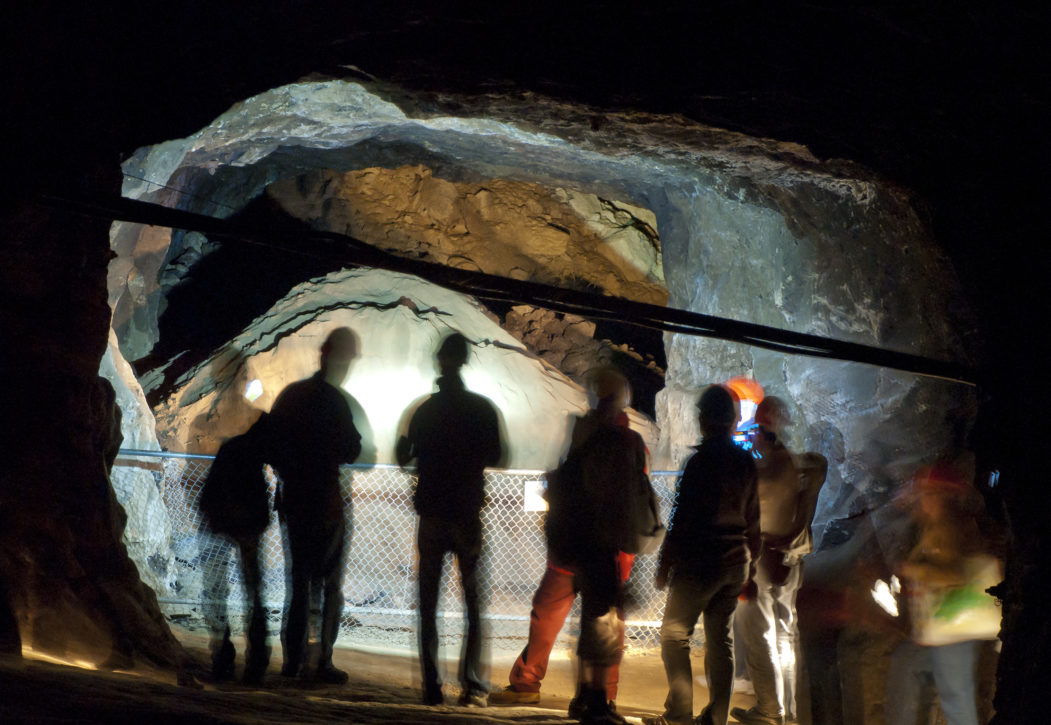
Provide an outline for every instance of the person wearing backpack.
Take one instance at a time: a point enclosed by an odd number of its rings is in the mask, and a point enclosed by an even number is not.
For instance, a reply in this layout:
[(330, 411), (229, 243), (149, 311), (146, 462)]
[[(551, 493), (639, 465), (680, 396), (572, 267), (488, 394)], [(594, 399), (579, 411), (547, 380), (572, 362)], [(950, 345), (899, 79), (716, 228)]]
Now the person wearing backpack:
[(202, 562), (205, 567), (205, 612), (211, 632), (212, 676), (217, 681), (231, 679), (234, 674), (235, 649), (230, 638), (226, 604), (229, 586), (227, 576), (232, 550), (236, 547), (239, 556), (246, 599), (249, 605), (247, 639), (243, 682), (254, 685), (261, 684), (270, 659), (271, 650), (267, 643), (266, 616), (262, 601), (262, 581), (259, 557), (260, 539), (270, 522), (268, 484), (263, 470), (271, 447), (269, 415), (263, 413), (246, 433), (231, 438), (222, 444), (207, 474), (199, 503), (206, 530)]
[[(561, 559), (554, 548), (549, 546), (546, 570), (532, 599), (528, 641), (509, 673), (509, 686), (490, 695), (489, 702), (494, 705), (512, 705), (535, 704), (540, 701), (540, 688), (546, 673), (551, 651), (579, 593), (580, 586), (575, 568)], [(583, 422), (597, 416), (597, 402), (609, 396), (618, 395), (626, 382), (618, 373), (608, 374), (601, 370), (591, 376), (588, 382), (589, 394), (593, 400), (592, 409), (584, 416), (574, 416), (571, 441), (581, 438), (576, 432), (578, 425), (586, 427), (593, 424)], [(615, 708), (619, 677), (619, 662), (607, 667), (606, 698), (611, 708)], [(622, 583), (627, 583), (635, 557), (634, 553), (618, 552), (618, 574)], [(569, 705), (569, 717), (578, 719), (584, 708), (581, 690), (584, 672), (578, 671), (578, 692)], [(629, 428), (628, 416), (621, 410), (613, 419), (616, 425)], [(557, 470), (548, 474), (551, 488), (558, 489)], [(552, 526), (557, 528), (558, 510), (547, 515), (553, 519)]]
[(568, 454), (549, 493), (550, 511), (545, 525), (550, 555), (572, 568), (581, 597), (581, 617), (578, 650), (581, 670), (576, 715), (583, 724), (619, 724), (627, 722), (610, 703), (607, 693), (610, 670), (618, 666), (623, 654), (624, 621), (621, 552), (635, 552), (637, 543), (634, 506), (639, 493), (649, 493), (645, 446), (640, 435), (621, 424), (620, 418), (628, 401), (629, 386), (623, 375), (612, 369), (601, 369), (592, 376), (593, 406), (574, 428)]

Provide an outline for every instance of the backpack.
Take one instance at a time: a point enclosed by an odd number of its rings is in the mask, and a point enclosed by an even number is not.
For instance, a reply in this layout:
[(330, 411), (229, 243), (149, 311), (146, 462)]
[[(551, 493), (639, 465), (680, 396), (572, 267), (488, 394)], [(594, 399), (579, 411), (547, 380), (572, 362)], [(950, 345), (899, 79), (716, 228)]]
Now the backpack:
[[(603, 531), (620, 540), (619, 548), (626, 553), (647, 554), (655, 552), (661, 545), (666, 529), (661, 521), (655, 493), (644, 468), (622, 459), (617, 453), (625, 450), (625, 431), (616, 426), (597, 430), (579, 447), (570, 451), (566, 459), (549, 478), (548, 496), (549, 506), (545, 527), (549, 548), (563, 559), (570, 560), (577, 547), (591, 545), (598, 532), (609, 526), (623, 527), (620, 533)], [(626, 508), (613, 507), (624, 512), (625, 520), (612, 521), (605, 517), (607, 510), (596, 511), (586, 492), (588, 475), (595, 466), (601, 468), (605, 465), (619, 466), (616, 476), (629, 476), (626, 489), (617, 493), (626, 502)]]
[(213, 532), (237, 538), (259, 537), (270, 523), (268, 485), (263, 468), (267, 461), (269, 420), (264, 413), (257, 422), (245, 433), (227, 440), (220, 448), (206, 477), (199, 501), (199, 507), (205, 523)]

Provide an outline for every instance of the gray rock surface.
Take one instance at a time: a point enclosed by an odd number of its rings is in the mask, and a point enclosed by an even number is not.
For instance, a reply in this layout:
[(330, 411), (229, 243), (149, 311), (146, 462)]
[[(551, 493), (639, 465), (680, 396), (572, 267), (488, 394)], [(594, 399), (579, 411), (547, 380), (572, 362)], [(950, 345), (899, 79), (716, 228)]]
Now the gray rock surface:
[[(529, 94), (468, 97), (411, 93), (378, 84), (328, 81), (292, 84), (246, 99), (191, 137), (142, 149), (125, 163), (125, 195), (224, 217), (269, 189), (290, 211), (320, 227), (361, 234), (370, 242), (411, 254), (425, 253), (450, 264), (539, 279), (566, 280), (570, 267), (588, 285), (638, 298), (659, 281), (656, 259), (643, 263), (636, 252), (659, 247), (635, 222), (659, 231), (660, 262), (672, 307), (948, 359), (967, 360), (972, 329), (953, 273), (906, 192), (848, 162), (819, 160), (803, 147), (709, 128), (682, 118), (634, 113), (596, 112)], [(657, 404), (661, 437), (654, 449), (656, 467), (676, 468), (697, 436), (692, 404), (703, 385), (747, 372), (790, 403), (796, 418), (790, 441), (797, 448), (814, 447), (833, 463), (822, 506), (848, 507), (872, 486), (897, 485), (913, 466), (959, 441), (946, 416), (970, 413), (974, 397), (968, 388), (865, 366), (795, 357), (699, 338), (671, 335), (666, 337), (667, 387)], [(177, 279), (182, 261), (204, 249), (186, 235), (166, 240), (162, 232), (118, 224), (112, 233), (118, 257), (111, 267), (111, 300), (121, 349), (130, 360), (147, 353), (156, 338), (156, 316), (163, 307), (162, 292), (155, 281), (160, 258), (170, 261), (165, 280)], [(602, 238), (590, 225), (616, 223), (630, 213), (632, 264), (614, 265), (601, 251), (559, 267), (566, 233), (582, 249)]]
[[(284, 386), (313, 374), (318, 368), (318, 349), (330, 330), (346, 324), (360, 337), (360, 352), (343, 387), (356, 402), (355, 419), (365, 438), (362, 462), (394, 463), (394, 443), (407, 421), (403, 416), (414, 404), (435, 390), (434, 353), (442, 336), (456, 330), (472, 342), (472, 354), (462, 373), (467, 387), (491, 399), (500, 412), (509, 448), (502, 467), (546, 470), (557, 465), (567, 438), (570, 416), (584, 413), (588, 404), (583, 389), (551, 365), (535, 356), (504, 330), (474, 300), (408, 275), (372, 269), (343, 270), (299, 285), (209, 360), (182, 377), (174, 393), (156, 409), (158, 439), (167, 450), (213, 454), (223, 440), (244, 430), (259, 413), (269, 409)], [(632, 424), (653, 447), (657, 428), (642, 416), (631, 413)], [(254, 379), (260, 381), (262, 394), (251, 403), (245, 398), (246, 384)]]

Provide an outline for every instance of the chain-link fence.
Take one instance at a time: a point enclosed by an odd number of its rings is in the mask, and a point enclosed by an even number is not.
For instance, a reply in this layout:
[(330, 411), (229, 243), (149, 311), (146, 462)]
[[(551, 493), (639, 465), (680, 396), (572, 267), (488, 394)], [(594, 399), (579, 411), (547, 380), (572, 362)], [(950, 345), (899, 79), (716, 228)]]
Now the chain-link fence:
[[(352, 532), (344, 581), (345, 608), (340, 635), (343, 641), (412, 650), (416, 645), (416, 582), (415, 515), (412, 504), (415, 475), (391, 465), (342, 466), (341, 483)], [(543, 471), (493, 470), (486, 471), (487, 502), (482, 511), (484, 545), (480, 568), (485, 594), (485, 620), (491, 648), (519, 650), (527, 637), (531, 599), (546, 567), (546, 548), (543, 531), (543, 511), (535, 510), (536, 494), (545, 484)], [(123, 450), (115, 466), (130, 465), (143, 455), (163, 460), (163, 475), (159, 483), (170, 520), (175, 557), (179, 565), (178, 598), (161, 597), (161, 605), (188, 618), (187, 609), (206, 616), (217, 598), (227, 600), (235, 631), (243, 611), (243, 590), (234, 547), (216, 539), (202, 525), (197, 502), (213, 457)], [(637, 556), (629, 585), (626, 646), (655, 647), (665, 595), (653, 586), (657, 555)], [(286, 577), (281, 529), (275, 516), (260, 542), (265, 601), (272, 630), (278, 630), (284, 605)], [(439, 604), (440, 630), (447, 645), (461, 636), (463, 617), (459, 579), (451, 555), (447, 555)], [(669, 518), (677, 472), (656, 472), (650, 475), (666, 522)], [(576, 636), (579, 600), (563, 630), (563, 637)], [(277, 480), (268, 469), (271, 503)]]

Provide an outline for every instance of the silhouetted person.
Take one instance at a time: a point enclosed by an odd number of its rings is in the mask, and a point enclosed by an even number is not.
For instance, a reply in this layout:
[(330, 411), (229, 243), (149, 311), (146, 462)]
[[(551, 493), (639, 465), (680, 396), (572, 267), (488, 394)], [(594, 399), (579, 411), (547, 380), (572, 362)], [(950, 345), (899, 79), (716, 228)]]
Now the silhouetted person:
[(298, 677), (303, 671), (312, 585), (321, 590), (323, 599), (319, 662), (313, 676), (322, 682), (345, 683), (348, 675), (333, 666), (332, 655), (344, 604), (342, 589), (346, 545), (349, 539), (339, 475), (339, 464), (354, 462), (362, 448), (345, 393), (340, 388), (357, 353), (357, 336), (348, 328), (340, 327), (330, 333), (321, 348), (320, 370), (314, 376), (287, 386), (277, 398), (270, 414), (279, 442), (276, 465), (281, 481), (277, 506), (285, 531), (291, 555), (291, 589), (283, 632), (284, 660), (282, 675)]
[(214, 680), (233, 679), (235, 654), (227, 615), (228, 575), (234, 548), (238, 551), (248, 610), (247, 645), (243, 678), (246, 684), (261, 684), (270, 659), (270, 649), (267, 643), (266, 615), (262, 600), (262, 582), (260, 558), (260, 539), (270, 522), (268, 485), (263, 468), (273, 446), (270, 430), (270, 418), (264, 412), (247, 432), (223, 442), (209, 470), (199, 504), (207, 527), (202, 533), (201, 561), (204, 568), (204, 585), (205, 615), (211, 631), (212, 673)]
[(734, 444), (731, 435), (739, 413), (729, 392), (720, 386), (709, 386), (702, 394), (698, 404), (702, 442), (688, 461), (678, 484), (671, 526), (661, 550), (656, 580), (658, 590), (670, 584), (661, 630), (661, 650), (669, 686), (664, 714), (642, 720), (647, 725), (683, 725), (693, 722), (693, 681), (690, 657), (690, 638), (699, 617), (703, 615), (705, 642), (705, 671), (711, 700), (695, 721), (703, 725), (726, 725), (733, 686), (734, 667), (732, 622), (739, 595), (752, 574), (761, 546), (757, 476), (752, 456)]
[(453, 552), (459, 567), (467, 619), (467, 633), (460, 665), (461, 705), (481, 707), (487, 704), (488, 685), (481, 672), (481, 616), (477, 572), (482, 543), (480, 513), (484, 500), (484, 467), (496, 464), (502, 457), (498, 414), (491, 401), (466, 389), (458, 372), (468, 359), (468, 341), (456, 332), (443, 340), (436, 354), (439, 369), (438, 390), (419, 407), (411, 417), (407, 436), (397, 441), (397, 462), (404, 466), (415, 457), (418, 468), (418, 481), (413, 504), (419, 516), (417, 539), (419, 555), (419, 645), (425, 703), (431, 705), (443, 703), (438, 663), (436, 612), (444, 553)]
[(811, 453), (796, 457), (782, 443), (780, 436), (791, 420), (786, 404), (776, 396), (768, 396), (760, 402), (755, 414), (756, 429), (751, 437), (757, 461), (759, 506), (763, 548), (754, 577), (755, 595), (738, 604), (736, 615), (749, 672), (758, 702), (751, 709), (733, 708), (732, 714), (739, 722), (757, 725), (780, 725), (784, 720), (797, 720), (797, 659), (799, 635), (795, 601), (803, 579), (802, 556), (812, 551), (811, 523), (818, 495), (827, 471), (827, 461), (820, 454)]
[[(558, 552), (549, 542), (546, 570), (532, 599), (528, 642), (511, 668), (508, 687), (490, 695), (490, 704), (507, 705), (534, 704), (540, 702), (540, 687), (546, 673), (551, 651), (580, 590), (580, 580), (575, 565), (566, 560), (567, 554)], [(574, 416), (570, 443), (580, 439), (584, 431), (593, 431), (596, 419), (616, 409), (615, 400), (623, 400), (628, 389), (626, 380), (618, 373), (604, 369), (592, 374), (588, 382), (588, 391), (592, 409), (584, 416)], [(612, 704), (618, 692), (619, 661), (606, 669), (606, 699)], [(576, 718), (583, 712), (585, 703), (581, 691), (586, 673), (578, 670), (578, 691), (569, 708), (570, 717)], [(628, 580), (635, 556), (621, 551), (618, 555), (618, 574), (622, 582)], [(627, 414), (617, 409), (612, 421), (625, 428), (629, 427)], [(554, 472), (549, 475), (551, 485), (557, 486)], [(549, 513), (548, 521), (558, 517)]]
[(634, 534), (632, 515), (635, 492), (646, 474), (645, 447), (640, 435), (622, 425), (621, 416), (630, 392), (625, 378), (615, 370), (603, 369), (594, 376), (595, 405), (574, 427), (569, 452), (549, 490), (550, 509), (546, 523), (550, 555), (567, 564), (575, 572), (574, 583), (581, 593), (581, 618), (578, 651), (581, 667), (577, 711), (571, 713), (585, 723), (626, 723), (611, 704), (607, 691), (610, 670), (618, 666), (622, 656), (624, 635), (622, 551), (633, 550)]

